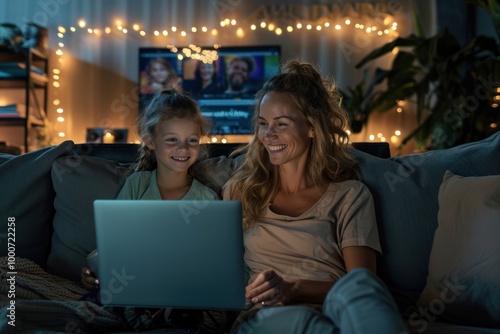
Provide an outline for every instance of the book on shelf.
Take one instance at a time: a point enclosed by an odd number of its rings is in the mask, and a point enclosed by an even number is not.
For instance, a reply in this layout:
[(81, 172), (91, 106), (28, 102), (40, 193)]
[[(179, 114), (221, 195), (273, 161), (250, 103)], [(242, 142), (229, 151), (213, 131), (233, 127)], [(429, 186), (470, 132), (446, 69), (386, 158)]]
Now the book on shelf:
[[(11, 78), (22, 77), (26, 76), (26, 66), (24, 63), (12, 62), (0, 62), (0, 78)], [(30, 75), (37, 80), (41, 82), (48, 82), (48, 78), (44, 70), (35, 66), (31, 66)]]
[(22, 104), (7, 104), (9, 105), (0, 106), (0, 117), (5, 117), (3, 118), (12, 117), (26, 117), (26, 105)]

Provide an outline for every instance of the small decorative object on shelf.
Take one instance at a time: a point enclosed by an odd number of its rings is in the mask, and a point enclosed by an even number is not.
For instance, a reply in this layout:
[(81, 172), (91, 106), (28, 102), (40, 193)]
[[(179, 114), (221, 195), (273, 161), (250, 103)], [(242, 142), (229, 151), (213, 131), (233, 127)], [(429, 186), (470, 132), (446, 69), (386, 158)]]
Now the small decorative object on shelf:
[[(26, 28), (32, 35), (23, 41), (22, 31), (13, 24), (0, 24), (0, 89), (9, 89), (10, 95), (1, 94), (10, 101), (0, 106), (0, 127), (16, 127), (23, 130), (18, 137), (15, 132), (8, 131), (9, 138), (0, 137), (0, 139), (23, 147), (24, 153), (39, 147), (33, 144), (37, 142), (36, 134), (41, 132), (38, 128), (46, 126), (47, 122), (46, 114), (47, 110), (48, 86), (48, 58), (47, 51), (44, 47), (43, 37), (46, 33), (46, 29), (32, 24)], [(25, 44), (31, 46), (26, 48)], [(18, 139), (21, 135), (22, 140)]]
[(127, 143), (128, 129), (124, 128), (88, 128), (86, 135), (86, 142), (91, 143)]

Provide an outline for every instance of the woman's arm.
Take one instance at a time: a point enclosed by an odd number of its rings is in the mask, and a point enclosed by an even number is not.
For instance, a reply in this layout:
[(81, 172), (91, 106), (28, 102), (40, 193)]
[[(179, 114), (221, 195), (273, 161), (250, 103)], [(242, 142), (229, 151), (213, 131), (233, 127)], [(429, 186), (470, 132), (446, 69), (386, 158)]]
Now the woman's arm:
[(342, 249), (346, 270), (348, 272), (355, 268), (366, 268), (370, 270), (374, 273), (376, 273), (376, 251), (371, 248), (363, 246), (349, 246)]
[[(286, 304), (301, 303), (309, 303), (322, 304), (327, 294), (335, 282), (331, 281), (300, 280), (294, 281), (287, 281), (272, 270), (266, 270), (258, 275), (255, 280), (246, 287), (246, 299), (254, 304), (264, 302), (264, 305), (272, 305), (279, 302)], [(350, 246), (343, 249), (343, 254), (347, 273), (355, 268), (367, 268), (376, 274), (376, 251), (368, 247), (360, 246)]]
[(309, 303), (322, 304), (326, 295), (335, 282), (331, 281), (320, 281), (308, 280), (286, 281), (273, 270), (266, 270), (259, 274), (253, 282), (246, 287), (246, 299), (254, 304), (261, 303), (264, 305), (272, 305), (280, 302), (284, 304), (305, 303)]

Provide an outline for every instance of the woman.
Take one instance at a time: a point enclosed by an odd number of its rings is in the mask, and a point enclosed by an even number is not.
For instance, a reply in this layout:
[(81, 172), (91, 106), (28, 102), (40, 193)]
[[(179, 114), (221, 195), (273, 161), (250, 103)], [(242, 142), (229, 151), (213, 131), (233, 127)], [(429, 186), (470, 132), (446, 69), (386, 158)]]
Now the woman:
[(193, 94), (197, 95), (208, 94), (220, 93), (221, 90), (217, 82), (217, 65), (215, 61), (209, 63), (205, 63), (199, 60), (196, 64), (196, 68), (194, 74), (195, 79), (194, 81)]
[[(375, 326), (366, 319), (374, 319), (384, 333), (397, 333), (405, 329), (392, 298), (376, 275), (376, 255), (381, 252), (372, 197), (368, 189), (357, 178), (354, 159), (348, 154), (347, 118), (340, 104), (340, 97), (333, 82), (323, 79), (315, 67), (310, 64), (292, 61), (284, 65), (282, 73), (270, 78), (256, 95), (256, 109), (254, 117), (255, 136), (245, 148), (246, 158), (223, 190), (224, 199), (242, 200), (245, 237), (245, 261), (249, 269), (250, 279), (246, 291), (246, 299), (252, 306), (249, 311), (243, 313), (237, 325), (239, 331), (300, 333), (313, 331), (334, 332), (340, 328), (348, 333), (362, 332), (367, 329), (373, 334)], [(346, 323), (359, 323), (364, 321), (366, 328), (350, 328)], [(360, 321), (345, 321), (354, 313), (362, 317)], [(270, 306), (293, 305), (279, 308)]]

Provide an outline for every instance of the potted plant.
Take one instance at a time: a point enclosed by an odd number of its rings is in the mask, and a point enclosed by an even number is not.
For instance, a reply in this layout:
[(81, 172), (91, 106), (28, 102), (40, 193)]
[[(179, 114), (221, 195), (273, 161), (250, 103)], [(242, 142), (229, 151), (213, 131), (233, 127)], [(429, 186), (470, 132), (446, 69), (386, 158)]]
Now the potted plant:
[[(402, 140), (402, 146), (411, 139), (415, 140), (420, 150), (448, 148), (462, 143), (482, 139), (499, 129), (500, 108), (495, 108), (494, 100), (500, 83), (500, 48), (495, 38), (484, 36), (476, 36), (464, 45), (460, 45), (456, 38), (445, 29), (434, 36), (427, 38), (421, 33), (404, 38), (399, 38), (374, 50), (362, 59), (355, 67), (359, 68), (397, 48), (399, 52), (392, 62), (392, 67), (386, 70), (377, 68), (371, 85), (385, 84), (385, 89), (375, 91), (365, 98), (370, 107), (370, 112), (384, 112), (396, 106), (398, 100), (405, 100), (415, 103), (418, 127)], [(498, 6), (491, 1), (475, 1), (492, 7), (484, 7), (498, 12)], [(421, 31), (417, 20), (417, 32)], [(499, 125), (495, 129), (494, 124)]]

